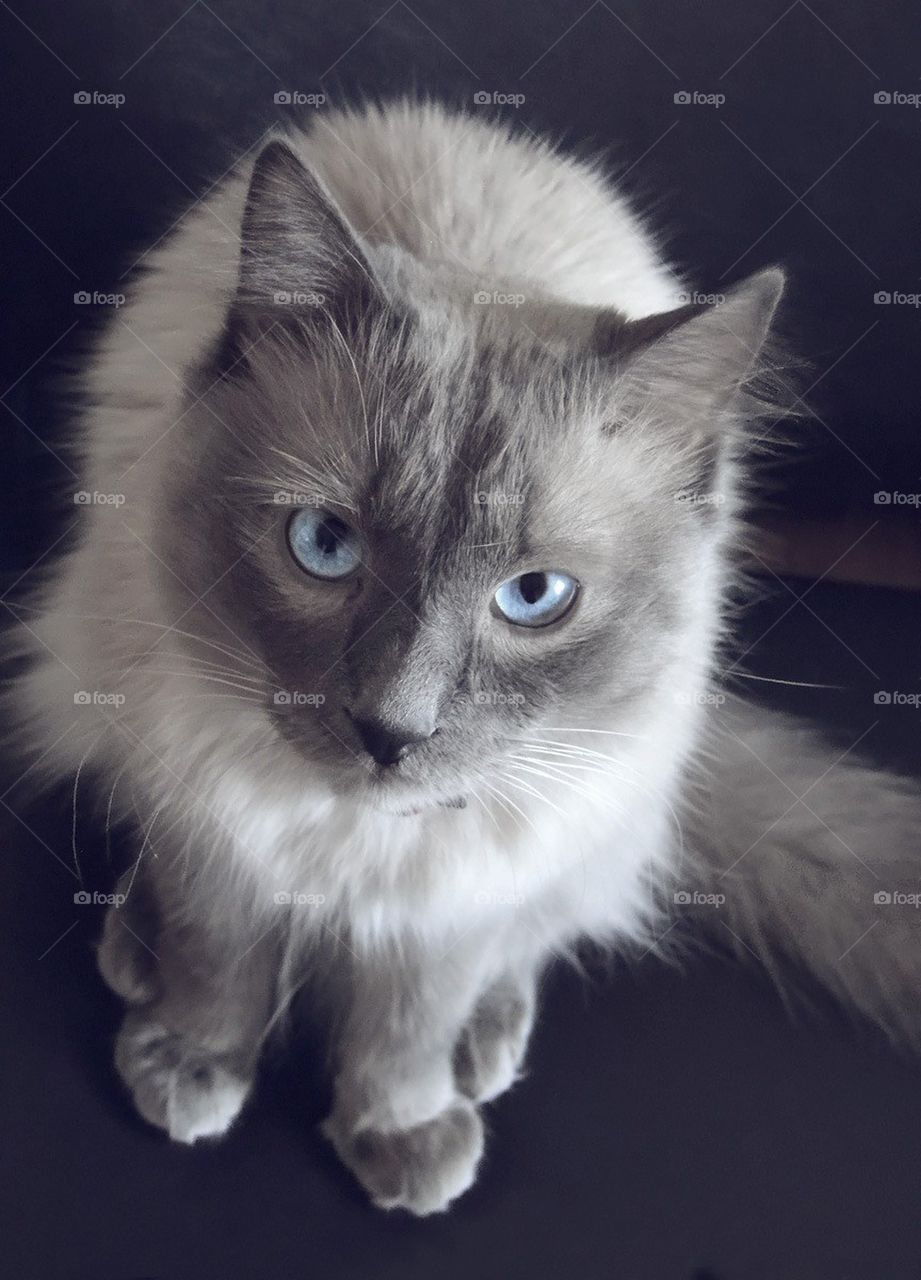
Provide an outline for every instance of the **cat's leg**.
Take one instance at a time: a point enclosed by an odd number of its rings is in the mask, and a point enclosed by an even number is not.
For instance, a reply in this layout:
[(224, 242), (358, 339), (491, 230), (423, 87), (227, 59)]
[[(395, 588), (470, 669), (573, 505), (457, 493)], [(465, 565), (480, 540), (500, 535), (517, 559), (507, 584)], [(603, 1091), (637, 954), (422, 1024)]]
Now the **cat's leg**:
[(494, 981), (479, 998), (471, 1016), (463, 1027), (454, 1052), (454, 1071), (458, 1088), (462, 1094), (477, 1103), (489, 1102), (507, 1090), (519, 1076), (535, 1016), (536, 1004), (537, 968), (533, 963), (508, 971)]
[(111, 990), (130, 1005), (148, 1003), (155, 998), (159, 987), (156, 951), (158, 928), (155, 898), (146, 877), (135, 874), (129, 870), (118, 881), (116, 903), (107, 909), (102, 934), (97, 950), (97, 963), (102, 976)]
[(484, 970), (485, 947), (456, 946), (442, 956), (405, 946), (386, 955), (379, 953), (352, 964), (349, 1005), (339, 1041), (334, 1110), (323, 1128), (342, 1159), (380, 1208), (404, 1208), (421, 1215), (443, 1210), (472, 1183), (483, 1148), (483, 1126), (474, 1104), (458, 1090), (454, 1069), (455, 1045), (492, 975)]
[[(271, 1016), (279, 942), (273, 930), (261, 937), (258, 926), (245, 921), (236, 893), (221, 902), (219, 882), (209, 888), (207, 903), (189, 895), (181, 879), (158, 864), (145, 889), (155, 900), (156, 928), (153, 942), (144, 941), (130, 954), (121, 933), (133, 927), (126, 916), (118, 927), (108, 918), (100, 956), (101, 967), (115, 989), (132, 1002), (116, 1041), (115, 1064), (141, 1115), (175, 1140), (188, 1143), (222, 1135), (238, 1115), (252, 1087), (263, 1037)], [(152, 953), (149, 979), (138, 979), (140, 956), (148, 947)]]

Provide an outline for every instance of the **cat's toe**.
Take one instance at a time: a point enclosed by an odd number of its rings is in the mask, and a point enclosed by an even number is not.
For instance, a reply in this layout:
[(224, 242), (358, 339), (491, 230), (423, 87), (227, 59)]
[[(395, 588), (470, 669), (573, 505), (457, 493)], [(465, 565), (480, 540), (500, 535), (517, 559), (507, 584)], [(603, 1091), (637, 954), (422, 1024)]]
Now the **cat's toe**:
[(482, 1121), (473, 1107), (461, 1103), (421, 1126), (386, 1133), (368, 1129), (349, 1135), (340, 1134), (335, 1121), (328, 1121), (323, 1130), (333, 1142), (342, 1161), (362, 1184), (377, 1207), (384, 1209), (402, 1208), (420, 1217), (443, 1211), (473, 1183), (483, 1150), (484, 1141)]
[(502, 989), (491, 993), (481, 1001), (471, 1019), (461, 1033), (454, 1052), (454, 1071), (457, 1087), (462, 1094), (477, 1103), (489, 1102), (507, 1090), (519, 1077), (532, 1021), (532, 1005), (515, 989)]
[(128, 1014), (116, 1043), (115, 1063), (120, 1075), (131, 1092), (138, 1111), (146, 1121), (166, 1131), (173, 1140), (185, 1143), (222, 1136), (237, 1117), (251, 1088), (251, 1076), (227, 1055), (212, 1054), (139, 1014)]

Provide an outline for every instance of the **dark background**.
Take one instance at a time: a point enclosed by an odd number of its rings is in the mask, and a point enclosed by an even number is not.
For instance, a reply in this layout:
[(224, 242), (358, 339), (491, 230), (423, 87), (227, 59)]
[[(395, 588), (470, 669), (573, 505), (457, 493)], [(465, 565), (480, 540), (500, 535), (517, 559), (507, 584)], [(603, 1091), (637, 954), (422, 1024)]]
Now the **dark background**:
[[(872, 4), (766, 0), (648, 3), (402, 3), (126, 2), (0, 2), (4, 54), (0, 253), (5, 269), (0, 342), (4, 611), (9, 607), (72, 516), (52, 495), (75, 487), (59, 453), (67, 422), (68, 376), (107, 310), (75, 304), (76, 292), (124, 292), (133, 266), (194, 199), (288, 110), (272, 101), (279, 90), (327, 94), (326, 110), (360, 96), (427, 91), (474, 109), (475, 92), (525, 94), (522, 105), (496, 109), (518, 127), (551, 132), (588, 155), (602, 151), (661, 233), (669, 255), (709, 293), (770, 262), (783, 262), (793, 281), (782, 324), (803, 364), (794, 377), (813, 414), (796, 428), (802, 444), (769, 474), (774, 500), (792, 514), (917, 521), (917, 508), (880, 511), (876, 491), (921, 492), (919, 314), (912, 304), (876, 304), (876, 293), (920, 294), (921, 110), (873, 96), (921, 93), (921, 21), (915, 0)], [(13, 750), (0, 785), (4, 888), (0, 970), (10, 979), (4, 1014), (4, 1273), (26, 1280), (118, 1280), (296, 1276), (603, 1280), (921, 1277), (921, 1067), (823, 1005), (791, 1022), (762, 974), (702, 961), (680, 973), (649, 961), (583, 982), (567, 972), (552, 976), (527, 1080), (493, 1111), (491, 1148), (480, 1184), (447, 1217), (422, 1223), (372, 1213), (314, 1134), (327, 1097), (316, 1041), (305, 1024), (297, 1052), (270, 1062), (258, 1101), (225, 1145), (190, 1151), (171, 1147), (133, 1116), (114, 1082), (109, 1053), (118, 1010), (94, 975), (89, 945), (100, 921), (73, 901), (70, 794), (30, 804)], [(836, 685), (822, 691), (745, 682), (771, 701), (813, 714), (879, 758), (921, 773), (918, 708), (875, 705), (876, 690), (919, 690), (917, 595), (772, 579), (743, 621), (738, 649), (747, 675)], [(97, 822), (78, 822), (78, 845), (89, 876), (107, 888)], [(721, 107), (675, 103), (678, 91), (725, 94)], [(122, 106), (75, 103), (79, 92), (125, 94)]]

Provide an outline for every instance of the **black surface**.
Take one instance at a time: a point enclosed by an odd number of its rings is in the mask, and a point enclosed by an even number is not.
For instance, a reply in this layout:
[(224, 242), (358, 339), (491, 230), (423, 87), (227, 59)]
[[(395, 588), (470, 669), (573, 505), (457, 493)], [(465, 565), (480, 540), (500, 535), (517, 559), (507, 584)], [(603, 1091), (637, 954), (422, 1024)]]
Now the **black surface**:
[[(876, 489), (920, 490), (918, 311), (872, 303), (876, 290), (918, 291), (919, 110), (872, 102), (875, 91), (917, 93), (920, 20), (914, 3), (711, 3), (523, 4), (348, 3), (324, 10), (297, 0), (121, 3), (0, 5), (5, 54), (1, 254), (5, 269), (0, 360), (4, 439), (2, 564), (9, 588), (63, 529), (49, 495), (75, 486), (55, 456), (66, 417), (59, 372), (78, 357), (97, 319), (72, 301), (77, 290), (122, 291), (121, 274), (277, 115), (276, 90), (326, 91), (330, 102), (417, 87), (466, 103), (478, 89), (527, 95), (508, 118), (612, 153), (642, 202), (654, 204), (674, 255), (709, 290), (776, 259), (793, 273), (786, 327), (812, 368), (800, 376), (821, 419), (802, 426), (806, 448), (783, 474), (782, 502), (809, 513), (848, 509), (874, 519)], [(778, 1280), (901, 1280), (921, 1276), (921, 1067), (824, 1006), (791, 1022), (761, 975), (703, 960), (681, 974), (649, 961), (583, 982), (567, 972), (552, 977), (526, 1081), (492, 1111), (490, 1151), (480, 1184), (448, 1217), (422, 1223), (373, 1213), (314, 1133), (327, 1093), (315, 1036), (303, 1027), (296, 1050), (274, 1061), (247, 1119), (222, 1147), (176, 1150), (136, 1119), (116, 1086), (109, 1057), (118, 1010), (93, 973), (90, 945), (100, 922), (91, 908), (74, 907), (69, 794), (28, 808), (15, 758), (6, 762), (2, 822), (3, 1138), (0, 1273), (22, 1280), (118, 1280), (297, 1276), (597, 1280)], [(844, 749), (866, 730), (865, 748), (921, 773), (918, 709), (875, 706), (876, 689), (918, 690), (918, 597), (819, 585), (798, 605), (779, 582), (744, 621), (749, 673), (843, 686), (815, 691), (749, 682), (752, 690), (836, 725)], [(80, 860), (102, 886), (106, 866), (97, 822), (79, 822)], [(675, 106), (675, 91), (725, 92), (724, 107)], [(123, 107), (75, 105), (78, 92), (125, 93)]]

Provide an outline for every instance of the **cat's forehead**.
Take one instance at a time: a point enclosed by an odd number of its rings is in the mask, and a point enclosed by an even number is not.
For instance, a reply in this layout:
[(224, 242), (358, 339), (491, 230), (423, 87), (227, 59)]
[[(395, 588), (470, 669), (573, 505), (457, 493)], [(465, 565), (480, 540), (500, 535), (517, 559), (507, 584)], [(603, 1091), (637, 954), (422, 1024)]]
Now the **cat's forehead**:
[[(473, 327), (447, 312), (406, 327), (374, 326), (304, 351), (265, 344), (242, 417), (257, 419), (274, 489), (302, 491), (297, 469), (308, 479), (307, 494), (321, 498), (332, 497), (397, 554), (421, 561), (489, 566), (525, 556), (530, 549), (564, 541), (599, 481), (591, 447), (601, 442), (605, 405), (587, 372), (570, 366), (538, 339), (517, 334), (506, 342), (488, 327)], [(246, 457), (241, 463), (248, 472), (254, 459)]]
[(585, 410), (563, 392), (563, 374), (548, 355), (529, 343), (508, 347), (493, 341), (474, 341), (447, 343), (441, 359), (433, 359), (431, 339), (409, 351), (410, 378), (393, 369), (395, 393), (379, 400), (379, 434), (365, 470), (363, 504), (384, 526), (416, 529), (444, 545), (465, 541), (478, 545), (493, 540), (521, 550), (535, 531), (535, 503), (582, 428), (575, 418)]

